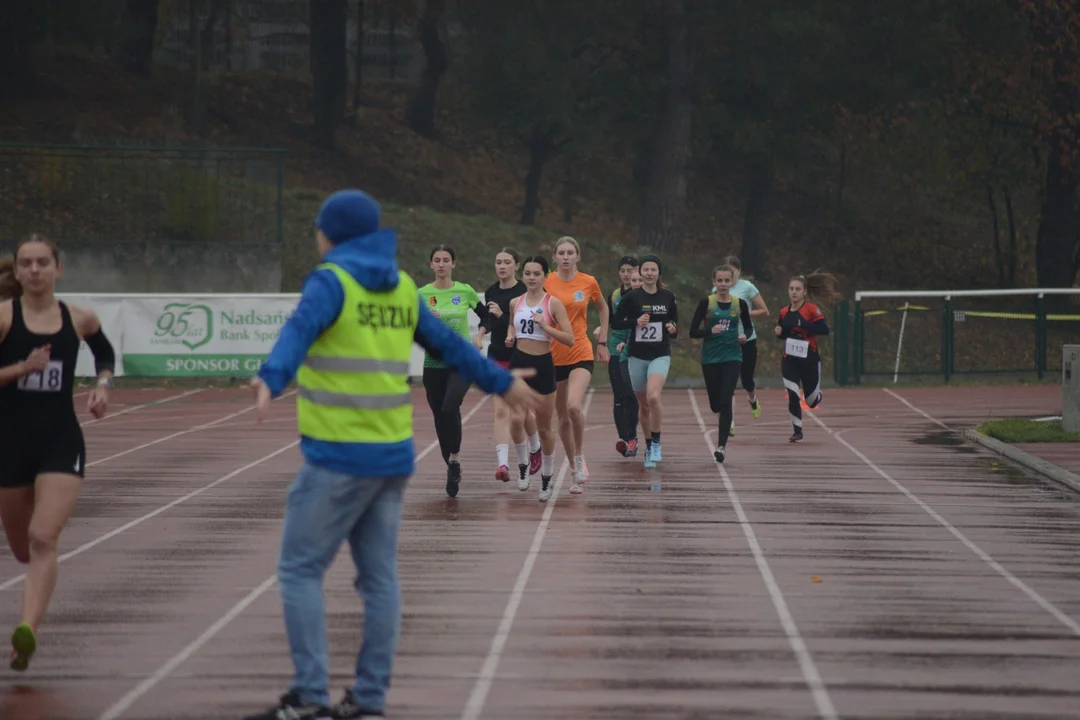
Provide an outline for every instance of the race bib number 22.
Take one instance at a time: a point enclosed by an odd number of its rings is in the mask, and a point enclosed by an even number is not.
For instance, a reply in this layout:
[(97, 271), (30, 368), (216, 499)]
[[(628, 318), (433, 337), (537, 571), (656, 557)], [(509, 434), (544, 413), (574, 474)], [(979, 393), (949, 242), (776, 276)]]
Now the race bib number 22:
[(637, 326), (635, 338), (637, 342), (661, 342), (663, 338), (662, 333), (662, 322), (650, 322), (644, 326)]

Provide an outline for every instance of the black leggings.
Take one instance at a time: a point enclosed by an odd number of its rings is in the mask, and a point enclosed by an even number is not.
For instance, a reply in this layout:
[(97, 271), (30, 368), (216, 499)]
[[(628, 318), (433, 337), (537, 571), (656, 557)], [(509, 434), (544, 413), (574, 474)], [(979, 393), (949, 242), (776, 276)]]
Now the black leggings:
[(433, 368), (425, 367), (423, 371), (423, 382), (429, 407), (432, 411), (438, 440), (444, 462), (449, 463), (449, 456), (460, 452), (462, 437), (462, 420), (460, 410), (463, 400), (469, 389), (470, 384), (450, 368)]
[(725, 447), (730, 434), (730, 430), (733, 419), (733, 398), (743, 365), (739, 360), (726, 362), (703, 364), (701, 367), (707, 390), (711, 411), (719, 415), (717, 447)]
[(757, 360), (757, 337), (753, 340), (748, 340), (742, 347), (741, 384), (745, 391), (752, 392), (756, 389), (755, 377)]
[(806, 402), (809, 408), (817, 407), (821, 400), (820, 376), (821, 358), (814, 353), (805, 359), (790, 356), (782, 357), (782, 372), (783, 382), (787, 392), (789, 403), (789, 412), (793, 426), (797, 432), (802, 430), (803, 425), (802, 418), (801, 402), (799, 394), (800, 385)]
[(636, 433), (639, 420), (639, 404), (631, 385), (628, 367), (628, 363), (614, 357), (608, 362), (609, 379), (613, 392), (614, 401), (613, 406), (614, 420), (618, 435), (621, 440), (628, 441), (636, 437)]

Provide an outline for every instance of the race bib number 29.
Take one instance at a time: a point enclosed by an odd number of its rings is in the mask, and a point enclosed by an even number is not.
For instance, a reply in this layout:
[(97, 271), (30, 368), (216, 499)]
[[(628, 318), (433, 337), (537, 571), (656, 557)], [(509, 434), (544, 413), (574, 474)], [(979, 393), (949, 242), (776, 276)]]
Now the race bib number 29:
[(19, 390), (34, 392), (61, 392), (63, 383), (63, 362), (59, 360), (50, 360), (44, 372), (32, 372), (18, 379), (17, 386)]

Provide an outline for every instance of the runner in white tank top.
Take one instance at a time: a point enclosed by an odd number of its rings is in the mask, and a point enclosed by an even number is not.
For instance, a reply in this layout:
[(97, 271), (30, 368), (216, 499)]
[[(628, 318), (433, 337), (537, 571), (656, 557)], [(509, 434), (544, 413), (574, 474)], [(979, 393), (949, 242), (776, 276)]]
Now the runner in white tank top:
[(552, 338), (535, 322), (534, 315), (538, 313), (542, 314), (547, 318), (551, 318), (550, 305), (551, 296), (545, 293), (538, 306), (529, 306), (524, 295), (517, 299), (514, 316), (515, 339), (520, 340), (531, 340), (550, 344)]

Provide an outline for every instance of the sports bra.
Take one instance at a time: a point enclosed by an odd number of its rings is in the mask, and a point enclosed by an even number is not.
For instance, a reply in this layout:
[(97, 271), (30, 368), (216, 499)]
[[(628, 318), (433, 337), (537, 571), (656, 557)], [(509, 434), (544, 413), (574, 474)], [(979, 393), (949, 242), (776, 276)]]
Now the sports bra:
[(551, 296), (546, 293), (537, 307), (528, 307), (525, 295), (520, 296), (516, 303), (514, 317), (514, 327), (516, 338), (550, 343), (552, 338), (536, 324), (533, 317), (535, 311), (547, 315), (549, 324), (553, 323), (550, 313), (549, 306)]

